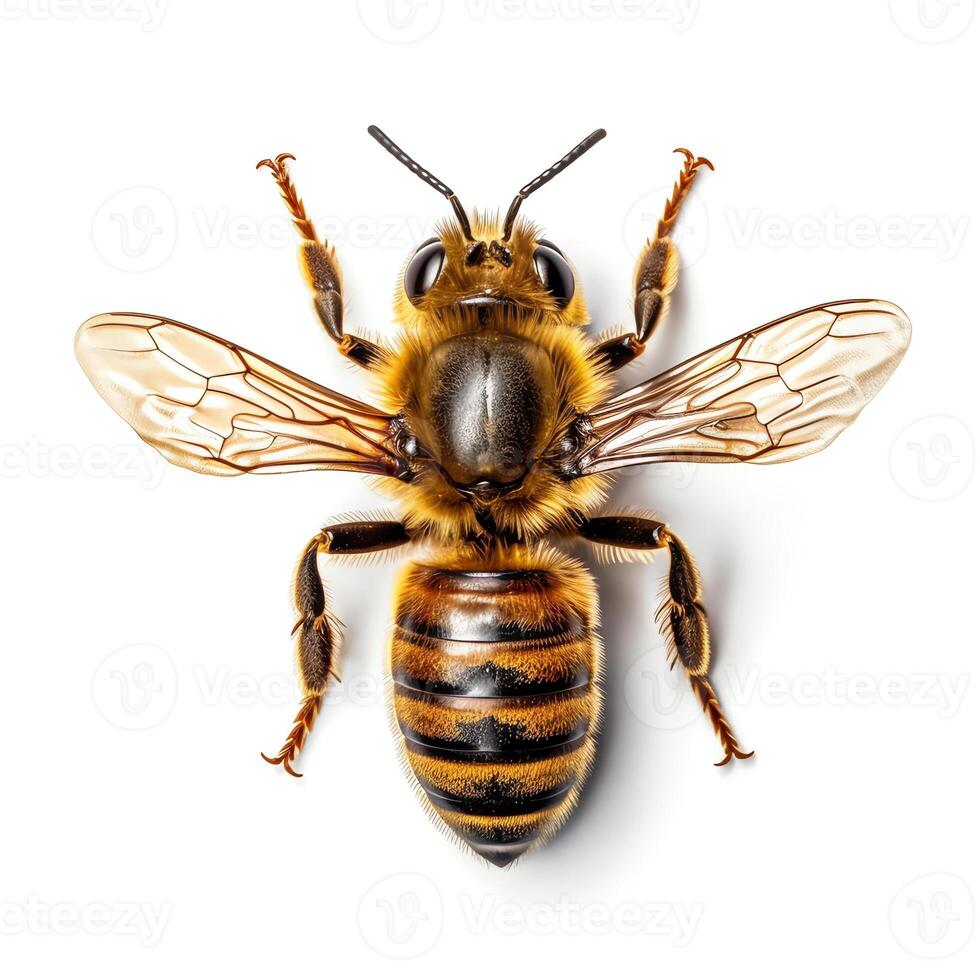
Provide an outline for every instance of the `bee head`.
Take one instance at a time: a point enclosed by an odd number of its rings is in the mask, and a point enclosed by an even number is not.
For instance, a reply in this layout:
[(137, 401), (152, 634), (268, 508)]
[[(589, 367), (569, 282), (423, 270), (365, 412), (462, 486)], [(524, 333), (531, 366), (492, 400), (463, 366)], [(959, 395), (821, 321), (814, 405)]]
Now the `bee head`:
[(438, 235), (425, 241), (410, 255), (397, 290), (396, 305), (403, 321), (411, 322), (462, 311), (473, 314), (479, 326), (489, 321), (494, 309), (535, 311), (563, 324), (582, 325), (588, 321), (587, 309), (570, 262), (558, 246), (540, 236), (535, 226), (517, 217), (522, 203), (529, 195), (558, 174), (607, 135), (598, 129), (517, 193), (502, 222), (488, 215), (476, 217), (473, 225), (453, 190), (419, 165), (374, 125), (368, 132), (402, 164), (449, 199), (456, 221), (439, 226)]
[(447, 222), (438, 229), (439, 234), (418, 246), (409, 258), (397, 289), (396, 304), (401, 321), (411, 322), (433, 316), (469, 315), (476, 326), (486, 324), (494, 312), (537, 312), (556, 322), (579, 326), (588, 322), (587, 306), (571, 263), (559, 247), (542, 237), (531, 223), (519, 219), (508, 241), (504, 241), (499, 221), (489, 216), (475, 218), (472, 238), (467, 238), (457, 226)]

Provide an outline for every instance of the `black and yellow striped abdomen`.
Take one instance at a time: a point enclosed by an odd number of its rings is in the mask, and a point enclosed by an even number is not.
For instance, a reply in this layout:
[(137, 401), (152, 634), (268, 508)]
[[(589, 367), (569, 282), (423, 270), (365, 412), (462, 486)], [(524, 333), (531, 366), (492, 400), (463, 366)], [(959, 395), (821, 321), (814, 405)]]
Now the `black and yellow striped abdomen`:
[(482, 563), (472, 557), (411, 564), (401, 576), (396, 602), (396, 620), (391, 649), (394, 712), (410, 767), (438, 816), (477, 852), (497, 865), (507, 865), (533, 844), (551, 837), (574, 807), (592, 760), (601, 698), (599, 686), (600, 657), (594, 583), (579, 563), (557, 552), (514, 551)]

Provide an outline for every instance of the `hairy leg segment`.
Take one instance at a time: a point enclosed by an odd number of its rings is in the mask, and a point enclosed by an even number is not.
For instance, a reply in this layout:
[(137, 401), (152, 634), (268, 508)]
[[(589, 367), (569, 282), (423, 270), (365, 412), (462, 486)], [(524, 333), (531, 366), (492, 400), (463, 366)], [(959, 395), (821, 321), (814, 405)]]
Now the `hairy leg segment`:
[(668, 311), (670, 296), (678, 281), (678, 261), (677, 248), (669, 235), (680, 213), (683, 202), (690, 191), (699, 169), (703, 166), (714, 169), (710, 161), (702, 157), (696, 157), (688, 150), (680, 148), (675, 151), (684, 154), (685, 162), (658, 224), (655, 237), (647, 241), (638, 259), (634, 276), (634, 306), (635, 330), (598, 344), (597, 351), (611, 369), (616, 370), (642, 354), (646, 344)]
[(293, 631), (296, 644), (296, 663), (303, 696), (291, 730), (276, 756), (261, 755), (271, 765), (281, 765), (292, 776), (302, 776), (292, 766), (314, 724), (330, 677), (339, 680), (335, 667), (340, 625), (330, 612), (328, 596), (319, 571), (318, 555), (352, 556), (387, 550), (408, 543), (409, 536), (403, 524), (395, 521), (364, 520), (340, 523), (323, 528), (306, 546), (297, 565), (293, 582), (294, 603), (299, 617)]
[(265, 167), (271, 171), (300, 238), (300, 261), (304, 275), (313, 293), (314, 308), (323, 326), (342, 354), (364, 367), (370, 367), (383, 358), (383, 350), (369, 341), (343, 331), (343, 313), (342, 276), (333, 248), (320, 241), (288, 171), (287, 162), (296, 158), (284, 152), (273, 159), (264, 159), (257, 164), (257, 169)]
[(692, 557), (678, 537), (665, 524), (651, 519), (629, 516), (588, 518), (579, 529), (580, 537), (618, 553), (640, 550), (667, 549), (670, 561), (666, 597), (657, 614), (658, 624), (674, 655), (671, 668), (679, 661), (685, 669), (691, 685), (725, 752), (724, 758), (715, 765), (727, 765), (733, 758), (746, 759), (755, 753), (743, 751), (734, 734), (708, 678), (711, 656), (709, 627), (703, 601), (700, 576)]

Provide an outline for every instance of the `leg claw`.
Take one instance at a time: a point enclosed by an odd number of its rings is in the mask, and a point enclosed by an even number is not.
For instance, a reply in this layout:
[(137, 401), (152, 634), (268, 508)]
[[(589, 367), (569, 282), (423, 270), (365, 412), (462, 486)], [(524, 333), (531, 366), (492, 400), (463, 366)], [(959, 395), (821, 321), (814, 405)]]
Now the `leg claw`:
[(264, 753), (260, 753), (262, 758), (268, 763), (272, 765), (282, 765), (285, 771), (295, 778), (302, 778), (302, 773), (297, 772), (292, 768), (290, 755), (286, 754), (281, 754), (273, 758), (268, 756)]
[(281, 153), (273, 159), (266, 158), (260, 161), (256, 164), (256, 169), (260, 169), (263, 167), (267, 167), (278, 177), (285, 175), (285, 162), (291, 160), (295, 160), (294, 154), (286, 153)]
[(312, 727), (319, 710), (322, 699), (322, 694), (316, 694), (305, 697), (301, 703), (299, 711), (294, 720), (294, 725), (278, 755), (273, 758), (261, 753), (263, 760), (272, 765), (282, 765), (285, 771), (298, 779), (303, 775), (293, 769), (292, 762), (303, 747), (307, 736)]
[(674, 150), (675, 153), (680, 153), (685, 156), (686, 166), (689, 172), (692, 172), (701, 166), (707, 166), (710, 170), (714, 171), (714, 166), (709, 159), (702, 157), (695, 157), (691, 151), (683, 147), (679, 147)]

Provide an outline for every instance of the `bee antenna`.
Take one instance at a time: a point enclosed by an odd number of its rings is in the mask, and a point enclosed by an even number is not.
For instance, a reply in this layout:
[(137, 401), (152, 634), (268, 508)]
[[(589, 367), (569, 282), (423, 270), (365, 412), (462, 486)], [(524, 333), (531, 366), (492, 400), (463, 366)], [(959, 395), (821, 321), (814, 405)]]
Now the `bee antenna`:
[(387, 136), (382, 130), (374, 125), (370, 125), (367, 131), (377, 142), (401, 163), (417, 176), (439, 192), (449, 201), (465, 236), (468, 241), (474, 241), (469, 221), (464, 209), (454, 191), (432, 174), (424, 169)]
[(608, 135), (605, 130), (600, 128), (594, 131), (554, 164), (519, 190), (508, 210), (505, 220), (502, 241), (509, 241), (520, 206), (529, 195), (551, 180)]

